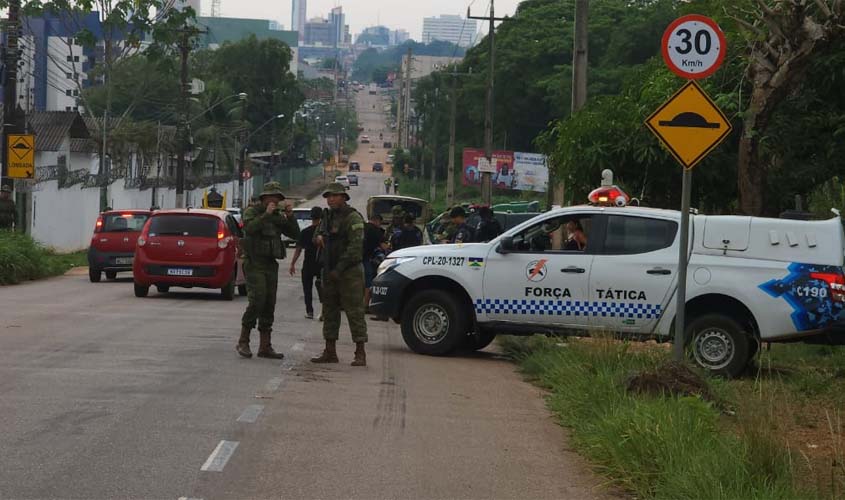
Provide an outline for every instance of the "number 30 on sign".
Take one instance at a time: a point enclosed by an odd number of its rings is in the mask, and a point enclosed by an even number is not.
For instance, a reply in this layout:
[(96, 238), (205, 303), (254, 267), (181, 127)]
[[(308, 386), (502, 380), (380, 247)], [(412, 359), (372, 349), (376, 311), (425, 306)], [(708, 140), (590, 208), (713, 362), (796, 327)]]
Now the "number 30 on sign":
[(663, 36), (662, 43), (662, 51), (663, 57), (670, 70), (679, 76), (686, 79), (700, 79), (708, 77), (720, 67), (724, 59), (727, 47), (724, 34), (715, 22), (710, 18), (699, 15), (687, 15), (677, 19), (668, 27)]

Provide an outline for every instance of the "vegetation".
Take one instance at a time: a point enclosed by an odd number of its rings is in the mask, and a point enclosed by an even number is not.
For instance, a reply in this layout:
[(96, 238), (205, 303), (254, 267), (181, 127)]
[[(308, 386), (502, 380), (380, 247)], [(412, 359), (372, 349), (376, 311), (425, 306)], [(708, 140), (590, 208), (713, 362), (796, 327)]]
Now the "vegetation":
[(527, 377), (549, 391), (548, 405), (563, 425), (571, 430), (574, 446), (595, 463), (597, 470), (639, 498), (790, 498), (838, 498), (845, 490), (841, 414), (845, 384), (834, 374), (840, 372), (845, 351), (841, 348), (779, 345), (761, 355), (758, 376), (736, 381), (707, 380), (702, 391), (711, 398), (693, 395), (637, 395), (625, 389), (633, 374), (648, 372), (664, 364), (669, 353), (657, 346), (619, 342), (609, 339), (593, 339), (562, 342), (544, 337), (506, 338), (501, 341), (505, 351), (514, 357)]
[(413, 54), (419, 56), (433, 56), (460, 57), (464, 55), (465, 49), (457, 47), (449, 42), (441, 41), (435, 41), (429, 44), (422, 44), (411, 40), (398, 46), (382, 51), (372, 48), (367, 49), (360, 54), (355, 62), (351, 78), (360, 82), (367, 82), (382, 83), (386, 82), (390, 72), (398, 72), (401, 67), (402, 58), (406, 56), (409, 47)]
[(41, 278), (63, 274), (73, 267), (87, 265), (86, 252), (80, 252), (68, 254), (58, 254), (45, 248), (26, 235), (18, 232), (0, 230), (0, 285), (8, 285)]

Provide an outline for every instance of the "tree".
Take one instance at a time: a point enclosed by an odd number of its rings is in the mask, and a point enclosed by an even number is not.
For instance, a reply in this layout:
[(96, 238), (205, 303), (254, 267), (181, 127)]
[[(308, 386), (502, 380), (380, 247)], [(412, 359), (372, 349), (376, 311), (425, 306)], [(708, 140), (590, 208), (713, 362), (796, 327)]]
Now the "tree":
[(749, 56), (747, 76), (752, 86), (749, 106), (745, 112), (737, 166), (740, 209), (746, 214), (759, 215), (764, 211), (767, 174), (771, 166), (764, 156), (764, 137), (778, 108), (794, 90), (805, 75), (808, 65), (832, 42), (844, 34), (845, 6), (840, 0), (816, 0), (812, 2), (804, 0), (780, 0), (774, 1), (756, 0), (756, 10), (749, 14), (754, 17), (752, 23), (737, 16), (737, 20), (749, 31)]

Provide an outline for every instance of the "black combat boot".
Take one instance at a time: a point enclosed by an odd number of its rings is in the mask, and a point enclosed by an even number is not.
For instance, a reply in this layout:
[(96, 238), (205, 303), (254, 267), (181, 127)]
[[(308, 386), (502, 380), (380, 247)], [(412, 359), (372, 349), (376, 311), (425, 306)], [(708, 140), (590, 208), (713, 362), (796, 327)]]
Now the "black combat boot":
[(257, 355), (258, 357), (274, 359), (284, 359), (284, 354), (275, 352), (271, 344), (271, 330), (260, 330), (260, 343), (259, 350)]
[(354, 360), (351, 364), (351, 366), (366, 366), (366, 361), (365, 342), (356, 342), (356, 348), (354, 356)]
[(339, 361), (336, 351), (336, 340), (326, 340), (326, 345), (324, 350), (322, 354), (318, 357), (312, 358), (311, 361), (313, 363), (338, 363)]
[(239, 340), (237, 346), (237, 351), (240, 356), (247, 358), (251, 358), (252, 354), (249, 343), (250, 343), (250, 336), (251, 328), (243, 326), (242, 327)]

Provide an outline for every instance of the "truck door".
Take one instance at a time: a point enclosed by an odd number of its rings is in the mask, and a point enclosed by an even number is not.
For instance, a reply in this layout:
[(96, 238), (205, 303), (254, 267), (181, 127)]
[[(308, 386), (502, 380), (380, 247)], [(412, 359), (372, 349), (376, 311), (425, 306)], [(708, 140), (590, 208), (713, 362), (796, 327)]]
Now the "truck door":
[(583, 328), (588, 327), (588, 285), (593, 259), (588, 244), (580, 249), (567, 250), (567, 223), (579, 219), (589, 235), (592, 214), (568, 214), (544, 219), (513, 235), (512, 249), (504, 254), (494, 248), (489, 252), (485, 266), (483, 285), (483, 299), (476, 301), (476, 312), (488, 321), (526, 323)]
[(651, 333), (665, 308), (676, 279), (678, 252), (677, 242), (678, 224), (675, 220), (612, 213), (602, 217), (603, 237), (595, 256), (590, 281), (590, 299), (593, 305), (594, 326), (612, 331), (635, 331), (641, 333)]

